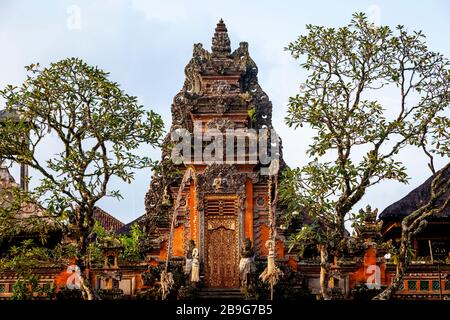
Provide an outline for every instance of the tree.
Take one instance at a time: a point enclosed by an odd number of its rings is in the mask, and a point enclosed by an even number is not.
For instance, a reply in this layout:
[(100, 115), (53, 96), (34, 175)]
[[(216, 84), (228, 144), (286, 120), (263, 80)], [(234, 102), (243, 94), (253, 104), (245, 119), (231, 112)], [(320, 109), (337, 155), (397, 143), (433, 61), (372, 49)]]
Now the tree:
[(122, 244), (123, 248), (123, 252), (121, 253), (120, 258), (126, 261), (133, 262), (139, 262), (144, 260), (140, 246), (142, 240), (144, 239), (145, 235), (144, 231), (140, 228), (138, 223), (133, 224), (129, 233), (119, 236), (119, 239)]
[[(320, 285), (323, 298), (330, 299), (328, 284), (330, 272), (330, 257), (339, 257), (345, 249), (347, 236), (345, 221), (350, 218), (351, 210), (362, 198), (370, 187), (386, 180), (394, 180), (405, 184), (408, 178), (406, 169), (397, 156), (408, 146), (427, 147), (433, 120), (446, 119), (445, 114), (449, 104), (449, 61), (440, 54), (431, 51), (426, 47), (423, 32), (408, 33), (402, 25), (393, 30), (386, 26), (378, 27), (370, 23), (364, 13), (356, 13), (349, 25), (337, 29), (310, 25), (306, 26), (308, 34), (301, 36), (287, 47), (294, 58), (306, 57), (301, 65), (309, 75), (301, 87), (301, 92), (290, 99), (286, 123), (291, 127), (297, 128), (306, 125), (313, 129), (315, 134), (307, 153), (311, 161), (303, 167), (286, 171), (280, 197), (288, 207), (287, 218), (291, 218), (293, 212), (303, 212), (310, 216), (319, 230), (316, 243), (320, 251), (321, 261), (321, 272)], [(397, 90), (398, 102), (383, 106), (378, 97)], [(295, 234), (292, 239), (295, 243)]]
[[(86, 299), (94, 299), (85, 271), (87, 249), (92, 239), (92, 230), (94, 226), (93, 216), (96, 203), (104, 197), (114, 197), (120, 199), (122, 195), (116, 190), (109, 190), (109, 184), (112, 178), (117, 178), (130, 183), (134, 177), (134, 170), (152, 166), (153, 162), (148, 157), (138, 156), (135, 151), (143, 142), (157, 147), (160, 141), (163, 125), (161, 117), (152, 111), (146, 111), (137, 102), (137, 98), (122, 91), (118, 84), (108, 79), (108, 74), (99, 68), (90, 66), (78, 58), (69, 58), (52, 64), (47, 68), (42, 69), (37, 63), (26, 67), (28, 73), (26, 81), (19, 87), (8, 85), (0, 93), (6, 102), (6, 111), (17, 116), (6, 119), (0, 129), (0, 155), (4, 159), (26, 164), (42, 175), (39, 186), (35, 190), (48, 212), (55, 216), (66, 216), (69, 222), (71, 232), (67, 235), (76, 242), (78, 262), (82, 273), (81, 285)], [(54, 151), (48, 149), (49, 140), (58, 144)], [(47, 155), (39, 158), (38, 153)]]
[(422, 203), (419, 207), (403, 219), (401, 223), (401, 232), (400, 244), (397, 255), (396, 264), (396, 274), (391, 284), (382, 292), (373, 299), (377, 300), (386, 300), (391, 299), (393, 295), (399, 288), (403, 280), (404, 275), (408, 269), (412, 248), (411, 238), (425, 229), (427, 225), (427, 219), (431, 216), (439, 216), (450, 204), (450, 162), (445, 165), (442, 169), (436, 172), (434, 167), (433, 154), (450, 157), (450, 118), (438, 117), (432, 122), (431, 131), (430, 151), (424, 145), (424, 150), (430, 160), (428, 166), (433, 174), (433, 178), (429, 187), (430, 190), (428, 199)]

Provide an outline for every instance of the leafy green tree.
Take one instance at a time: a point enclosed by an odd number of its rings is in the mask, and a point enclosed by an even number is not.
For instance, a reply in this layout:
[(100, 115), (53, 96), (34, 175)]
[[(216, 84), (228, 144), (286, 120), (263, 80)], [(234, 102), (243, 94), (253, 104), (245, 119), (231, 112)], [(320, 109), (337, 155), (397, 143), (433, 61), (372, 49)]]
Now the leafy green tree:
[[(160, 116), (151, 111), (147, 112), (137, 102), (137, 98), (126, 94), (117, 83), (110, 81), (107, 73), (76, 58), (68, 58), (52, 64), (43, 70), (38, 64), (25, 67), (28, 72), (26, 81), (19, 87), (8, 85), (0, 93), (6, 102), (6, 111), (17, 116), (5, 120), (0, 128), (0, 155), (4, 159), (26, 164), (43, 176), (36, 190), (44, 206), (53, 216), (66, 216), (69, 222), (71, 232), (67, 235), (77, 243), (78, 261), (82, 274), (81, 285), (86, 299), (93, 299), (92, 288), (87, 280), (85, 271), (87, 249), (93, 237), (89, 237), (94, 226), (94, 210), (98, 201), (105, 197), (121, 198), (119, 191), (108, 189), (111, 179), (118, 178), (129, 183), (133, 180), (135, 170), (154, 165), (150, 158), (136, 155), (135, 150), (144, 143), (159, 147), (163, 126)], [(49, 141), (56, 142), (56, 146), (49, 148)]]
[[(363, 13), (356, 13), (348, 25), (337, 29), (311, 25), (307, 25), (307, 35), (303, 35), (287, 47), (294, 58), (302, 58), (301, 66), (309, 75), (301, 87), (301, 92), (290, 98), (286, 123), (293, 128), (308, 126), (316, 132), (308, 149), (309, 163), (300, 168), (287, 171), (281, 185), (280, 198), (288, 206), (287, 218), (292, 217), (293, 212), (307, 213), (319, 229), (316, 243), (321, 255), (321, 270), (320, 285), (323, 299), (331, 299), (328, 285), (331, 257), (339, 257), (347, 245), (346, 220), (350, 218), (351, 210), (362, 198), (369, 188), (385, 180), (392, 180), (406, 183), (408, 178), (406, 169), (397, 156), (409, 145), (426, 149), (430, 146), (430, 135), (436, 122), (445, 121), (449, 103), (449, 61), (440, 54), (427, 49), (422, 31), (409, 33), (402, 25), (393, 30), (387, 26), (374, 26)], [(387, 92), (394, 92), (399, 97), (399, 101), (383, 105), (378, 98)]]
[(131, 228), (130, 234), (122, 235), (118, 238), (121, 242), (123, 247), (123, 251), (120, 256), (120, 258), (126, 261), (132, 262), (136, 262), (143, 261), (144, 258), (142, 254), (140, 246), (143, 239), (144, 239), (145, 235), (144, 231), (140, 228), (138, 223), (135, 223)]
[(43, 285), (40, 284), (39, 279), (35, 273), (39, 268), (51, 268), (62, 269), (67, 266), (67, 259), (74, 256), (74, 250), (70, 250), (72, 246), (59, 244), (55, 247), (51, 248), (46, 247), (43, 243), (34, 241), (36, 239), (27, 239), (17, 245), (13, 245), (4, 255), (0, 260), (0, 273), (7, 273), (14, 274), (18, 278), (16, 282), (13, 286), (13, 300), (50, 299), (53, 297), (56, 287), (54, 283), (48, 282)]
[(11, 298), (13, 300), (21, 300), (44, 299), (51, 299), (55, 292), (56, 288), (53, 283), (46, 283), (41, 286), (38, 279), (36, 275), (32, 275), (24, 279), (19, 279), (13, 286), (13, 294)]

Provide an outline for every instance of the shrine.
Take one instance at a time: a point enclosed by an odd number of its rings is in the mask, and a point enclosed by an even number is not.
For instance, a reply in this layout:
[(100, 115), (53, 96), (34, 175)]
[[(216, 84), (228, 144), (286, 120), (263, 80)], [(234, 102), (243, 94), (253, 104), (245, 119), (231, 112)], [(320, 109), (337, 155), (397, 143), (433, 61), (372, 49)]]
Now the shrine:
[[(193, 56), (185, 68), (186, 79), (180, 92), (175, 96), (172, 106), (172, 125), (164, 143), (161, 170), (155, 173), (145, 200), (146, 212), (144, 223), (148, 237), (145, 248), (147, 258), (151, 265), (163, 264), (166, 260), (181, 261), (189, 254), (188, 247), (190, 240), (198, 250), (200, 263), (200, 278), (206, 288), (236, 288), (240, 286), (239, 264), (245, 240), (251, 242), (257, 259), (265, 258), (271, 249), (278, 260), (286, 261), (293, 258), (285, 254), (283, 232), (276, 220), (277, 206), (274, 202), (277, 176), (284, 166), (281, 149), (281, 140), (276, 136), (271, 122), (272, 106), (268, 96), (258, 84), (257, 66), (250, 56), (247, 42), (241, 42), (236, 50), (231, 51), (230, 41), (224, 21), (220, 20), (216, 27), (210, 53), (199, 43), (194, 45)], [(190, 134), (188, 146), (201, 145), (200, 152), (194, 151), (194, 155), (183, 155), (183, 164), (174, 164), (171, 136), (181, 129)], [(212, 131), (216, 140), (226, 138), (226, 157), (221, 148), (222, 141), (214, 152), (212, 162), (205, 156), (208, 146), (197, 140), (210, 136)], [(253, 132), (258, 132), (258, 155), (265, 153), (267, 158), (257, 160), (254, 148), (256, 138), (252, 139)], [(269, 137), (267, 143), (261, 143), (264, 137)], [(230, 134), (238, 132), (236, 139)]]

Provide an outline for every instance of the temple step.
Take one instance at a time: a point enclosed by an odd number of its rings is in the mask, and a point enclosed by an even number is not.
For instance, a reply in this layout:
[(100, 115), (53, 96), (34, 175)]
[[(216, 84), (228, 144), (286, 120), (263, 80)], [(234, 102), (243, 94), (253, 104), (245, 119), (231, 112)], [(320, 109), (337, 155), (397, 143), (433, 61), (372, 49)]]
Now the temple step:
[(200, 289), (197, 293), (197, 298), (202, 299), (244, 299), (244, 295), (241, 292), (239, 288), (235, 289), (223, 288), (225, 289), (211, 288), (202, 288), (204, 289)]

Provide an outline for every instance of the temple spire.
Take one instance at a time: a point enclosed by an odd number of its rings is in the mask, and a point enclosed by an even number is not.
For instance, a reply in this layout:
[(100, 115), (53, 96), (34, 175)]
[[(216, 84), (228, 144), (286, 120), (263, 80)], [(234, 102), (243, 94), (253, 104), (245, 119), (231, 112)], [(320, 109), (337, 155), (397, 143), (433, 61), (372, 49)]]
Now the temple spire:
[(228, 36), (227, 29), (225, 24), (221, 18), (215, 29), (215, 31), (214, 35), (212, 39), (212, 56), (215, 57), (225, 57), (229, 55), (231, 53), (230, 40)]

